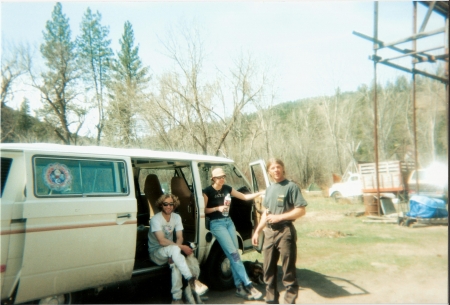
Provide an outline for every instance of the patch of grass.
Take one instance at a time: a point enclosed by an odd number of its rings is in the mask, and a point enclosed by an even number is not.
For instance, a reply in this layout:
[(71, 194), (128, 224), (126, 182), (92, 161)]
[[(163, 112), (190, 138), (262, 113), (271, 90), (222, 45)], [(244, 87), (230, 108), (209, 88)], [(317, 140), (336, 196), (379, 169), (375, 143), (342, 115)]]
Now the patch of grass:
[[(337, 202), (329, 198), (312, 197), (308, 199), (307, 215), (295, 221), (298, 236), (297, 245), (297, 268), (312, 270), (319, 273), (331, 275), (352, 272), (376, 272), (388, 268), (399, 270), (412, 267), (417, 268), (426, 268), (438, 270), (448, 269), (448, 226), (432, 226), (420, 228), (411, 228), (385, 223), (363, 223), (368, 218), (364, 216), (354, 217), (358, 212), (364, 212), (364, 203), (353, 203)], [(251, 252), (243, 256), (243, 260), (263, 260), (262, 254)]]

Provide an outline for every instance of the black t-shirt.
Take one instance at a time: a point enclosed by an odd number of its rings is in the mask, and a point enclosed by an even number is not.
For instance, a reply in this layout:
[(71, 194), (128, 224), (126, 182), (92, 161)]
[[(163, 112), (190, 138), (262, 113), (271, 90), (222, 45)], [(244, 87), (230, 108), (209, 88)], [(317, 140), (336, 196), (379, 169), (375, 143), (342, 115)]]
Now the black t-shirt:
[[(212, 208), (224, 205), (225, 196), (228, 194), (231, 196), (232, 187), (227, 185), (223, 185), (221, 189), (222, 190), (217, 191), (211, 185), (203, 189), (203, 193), (207, 196), (208, 199), (207, 208)], [(221, 211), (216, 211), (215, 212), (207, 214), (207, 215), (211, 220), (216, 219), (228, 217), (229, 216), (223, 216)]]

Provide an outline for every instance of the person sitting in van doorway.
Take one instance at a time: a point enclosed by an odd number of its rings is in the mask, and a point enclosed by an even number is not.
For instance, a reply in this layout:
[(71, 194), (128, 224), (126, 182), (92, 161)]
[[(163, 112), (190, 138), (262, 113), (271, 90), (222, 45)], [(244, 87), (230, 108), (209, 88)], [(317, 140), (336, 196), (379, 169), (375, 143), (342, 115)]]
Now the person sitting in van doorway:
[[(182, 276), (187, 280), (192, 289), (200, 296), (207, 292), (208, 287), (197, 280), (190, 270), (185, 257), (181, 252), (182, 251), (186, 256), (193, 255), (193, 250), (188, 246), (183, 244), (183, 227), (181, 217), (177, 214), (172, 212), (180, 205), (177, 195), (169, 194), (164, 194), (157, 200), (156, 204), (160, 212), (154, 215), (150, 221), (150, 228), (148, 236), (149, 243), (148, 244), (149, 254), (152, 261), (159, 265), (167, 264), (170, 260), (172, 272), (172, 287), (171, 291), (173, 299), (172, 304), (182, 304)], [(174, 230), (176, 233), (176, 242), (173, 241)]]
[(266, 303), (273, 304), (279, 304), (279, 293), (277, 287), (278, 260), (281, 259), (282, 265), (282, 282), (286, 289), (284, 297), (285, 304), (294, 304), (297, 297), (299, 288), (296, 276), (297, 243), (297, 232), (292, 222), (305, 215), (307, 203), (303, 197), (300, 189), (294, 182), (290, 181), (285, 178), (285, 167), (283, 161), (272, 157), (268, 162), (266, 168), (270, 176), (275, 183), (271, 184), (267, 189), (263, 204), (265, 210), (257, 227), (252, 238), (252, 244), (256, 246), (258, 243), (259, 232), (266, 226), (268, 227), (264, 231), (263, 255), (264, 259), (263, 266), (264, 274), (263, 278), (266, 285)]
[(229, 212), (232, 196), (245, 201), (251, 200), (263, 194), (265, 191), (252, 194), (244, 194), (234, 189), (230, 186), (225, 184), (226, 175), (222, 168), (215, 168), (212, 172), (211, 185), (203, 189), (203, 195), (205, 203), (205, 213), (210, 217), (210, 231), (218, 241), (230, 263), (233, 277), (236, 288), (236, 296), (249, 300), (257, 300), (262, 298), (262, 293), (252, 286), (252, 282), (247, 275), (245, 267), (240, 257), (236, 229), (234, 224), (229, 216)]

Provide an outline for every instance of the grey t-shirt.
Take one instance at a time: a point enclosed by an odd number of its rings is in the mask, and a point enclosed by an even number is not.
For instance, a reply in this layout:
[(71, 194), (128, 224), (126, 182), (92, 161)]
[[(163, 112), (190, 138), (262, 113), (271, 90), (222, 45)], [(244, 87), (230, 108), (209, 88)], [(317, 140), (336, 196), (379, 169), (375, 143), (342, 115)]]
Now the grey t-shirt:
[(163, 216), (161, 211), (153, 216), (150, 220), (150, 229), (148, 235), (148, 249), (150, 253), (162, 247), (159, 243), (154, 233), (154, 232), (161, 231), (163, 232), (165, 237), (170, 240), (173, 240), (174, 231), (182, 231), (183, 229), (182, 221), (180, 215), (173, 212), (169, 221), (167, 222)]
[(290, 211), (297, 207), (307, 206), (307, 202), (302, 195), (300, 188), (294, 183), (286, 179), (278, 183), (275, 183), (269, 186), (266, 191), (263, 203), (263, 206), (271, 212), (269, 213), (277, 215), (285, 213)]

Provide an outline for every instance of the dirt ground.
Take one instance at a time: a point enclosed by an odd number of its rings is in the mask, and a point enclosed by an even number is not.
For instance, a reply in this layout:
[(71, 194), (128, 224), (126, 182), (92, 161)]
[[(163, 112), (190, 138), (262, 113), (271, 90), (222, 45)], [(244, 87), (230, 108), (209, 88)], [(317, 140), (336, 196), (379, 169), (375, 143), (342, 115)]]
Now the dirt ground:
[[(407, 255), (412, 257), (430, 254), (443, 262), (438, 266), (448, 266), (441, 270), (433, 266), (428, 269), (411, 267), (405, 268), (374, 261), (370, 264), (377, 269), (369, 274), (362, 272), (338, 274), (322, 274), (306, 269), (297, 269), (297, 275), (300, 287), (296, 304), (375, 304), (379, 303), (390, 304), (449, 304), (448, 261), (448, 242), (444, 242), (431, 248), (418, 247), (413, 250), (398, 247), (398, 254), (403, 256)], [(159, 282), (143, 283), (133, 287), (118, 287), (114, 289), (108, 289), (97, 296), (89, 298), (83, 303), (112, 304), (155, 304), (170, 303), (171, 299), (170, 288), (170, 278)], [(264, 299), (257, 301), (246, 301), (235, 296), (235, 290), (231, 289), (226, 291), (210, 291), (205, 295), (209, 298), (204, 303), (211, 304), (254, 304), (265, 303)], [(419, 230), (430, 230), (443, 236), (448, 236), (448, 226), (427, 226)], [(340, 214), (309, 213), (307, 218), (312, 217), (317, 221), (318, 217), (327, 217), (323, 221), (344, 216)], [(341, 234), (341, 232), (333, 232), (325, 230), (319, 230), (313, 234), (325, 235), (332, 234)], [(280, 294), (280, 302), (283, 303), (284, 290), (281, 282), (279, 282)], [(265, 294), (263, 285), (258, 285), (257, 288)], [(340, 236), (326, 236), (330, 237), (342, 237)], [(279, 266), (279, 275), (281, 271)]]
[[(296, 304), (374, 304), (378, 303), (399, 304), (448, 304), (448, 270), (443, 270), (438, 273), (429, 274), (425, 271), (413, 268), (401, 271), (378, 263), (380, 272), (374, 276), (368, 276), (364, 274), (352, 274), (335, 276), (316, 273), (307, 269), (298, 270), (298, 276), (300, 288)], [(264, 303), (264, 301), (244, 301), (234, 296), (234, 290), (222, 292), (213, 291), (208, 293), (209, 299), (205, 302), (213, 304), (251, 304)], [(283, 303), (284, 292), (281, 291), (280, 303)], [(264, 286), (256, 286), (263, 292)], [(283, 287), (280, 281), (277, 287)]]
[[(448, 271), (444, 269), (440, 272), (428, 273), (424, 270), (411, 268), (403, 271), (375, 262), (373, 264), (380, 268), (380, 272), (375, 275), (369, 276), (364, 274), (324, 275), (305, 269), (298, 270), (298, 276), (300, 287), (296, 304), (377, 304), (381, 303), (388, 304), (449, 304), (448, 289)], [(149, 287), (132, 290), (120, 288), (115, 291), (104, 291), (98, 296), (88, 298), (84, 303), (97, 304), (157, 304), (170, 303), (169, 280), (164, 287), (159, 287), (155, 289)], [(209, 304), (260, 304), (265, 303), (263, 299), (259, 301), (247, 301), (234, 296), (235, 290), (210, 291), (205, 295), (209, 298), (204, 303)], [(284, 290), (281, 290), (280, 302), (283, 303)], [(260, 284), (257, 289), (264, 291), (264, 287)], [(283, 287), (280, 281), (277, 287)]]
[[(402, 269), (394, 265), (389, 265), (374, 261), (372, 265), (378, 269), (369, 275), (365, 273), (335, 274), (322, 274), (306, 269), (296, 270), (300, 287), (296, 304), (374, 304), (378, 303), (397, 304), (449, 304), (448, 279), (448, 269), (430, 271), (422, 268), (414, 268)], [(131, 287), (119, 287), (103, 291), (98, 295), (85, 299), (83, 303), (98, 304), (157, 304), (170, 303), (171, 299), (170, 290), (170, 279), (160, 280), (159, 285), (144, 283)], [(254, 304), (265, 303), (263, 299), (259, 301), (247, 301), (234, 296), (234, 289), (225, 291), (210, 291), (205, 295), (209, 298), (204, 303), (211, 304)], [(424, 251), (428, 253), (432, 252), (438, 259), (448, 260), (448, 242), (430, 249), (419, 249), (414, 253), (408, 255), (420, 255)], [(447, 234), (448, 226), (430, 226), (420, 230), (434, 230), (438, 234)], [(283, 303), (284, 289), (280, 288), (280, 302)], [(257, 286), (260, 291), (264, 292), (264, 285)], [(277, 287), (282, 287), (281, 281)]]
[[(449, 297), (448, 268), (440, 270), (433, 268), (428, 269), (411, 267), (406, 269), (374, 261), (370, 264), (378, 270), (369, 274), (365, 273), (331, 274), (322, 274), (306, 269), (297, 269), (297, 275), (300, 287), (298, 296), (296, 304), (369, 304), (383, 303), (394, 304), (449, 304)], [(445, 260), (443, 265), (448, 266), (448, 241), (431, 248), (418, 247), (413, 251), (399, 247), (399, 255), (406, 256), (431, 255), (439, 259)], [(209, 291), (207, 303), (218, 304), (245, 303), (243, 304), (264, 303), (264, 300), (258, 301), (245, 301), (234, 296), (234, 289), (225, 292)], [(312, 220), (317, 221), (323, 221), (338, 220), (344, 214), (316, 213), (308, 213), (302, 221)], [(420, 228), (420, 230), (429, 230), (448, 237), (448, 226), (428, 226)], [(313, 233), (325, 237), (343, 237), (341, 232), (335, 232), (324, 230), (320, 230)], [(280, 303), (283, 303), (284, 289), (281, 289)], [(256, 287), (264, 292), (264, 286), (260, 285)], [(283, 287), (280, 281), (277, 287)], [(281, 268), (278, 272), (281, 276)]]
[[(378, 303), (399, 304), (449, 304), (449, 296), (448, 269), (430, 271), (422, 268), (413, 268), (401, 269), (397, 266), (384, 264), (375, 261), (371, 264), (377, 268), (377, 272), (369, 274), (363, 273), (339, 274), (322, 274), (306, 269), (297, 269), (297, 275), (300, 287), (298, 296), (296, 304), (374, 304)], [(222, 292), (212, 291), (208, 293), (208, 303), (219, 304), (229, 303), (250, 304), (264, 303), (264, 301), (244, 301), (234, 296), (234, 290)], [(448, 265), (448, 243), (444, 243), (431, 249), (418, 249), (413, 253), (405, 253), (403, 249), (399, 249), (402, 255), (421, 255), (422, 251), (431, 252), (439, 259), (446, 260)], [(447, 234), (448, 226), (430, 226), (419, 229), (436, 231), (436, 234)], [(283, 303), (284, 291), (280, 291), (280, 303)], [(263, 292), (265, 286), (256, 286)], [(277, 287), (283, 287), (280, 281)], [(281, 274), (281, 268), (278, 273)]]

